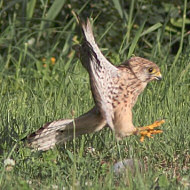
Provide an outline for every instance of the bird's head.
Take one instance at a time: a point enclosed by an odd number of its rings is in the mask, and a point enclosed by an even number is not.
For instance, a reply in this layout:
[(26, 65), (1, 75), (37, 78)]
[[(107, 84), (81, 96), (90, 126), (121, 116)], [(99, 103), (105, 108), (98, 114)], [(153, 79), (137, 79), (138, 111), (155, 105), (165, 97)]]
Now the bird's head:
[(155, 80), (160, 80), (162, 79), (162, 75), (161, 75), (159, 67), (154, 63), (146, 59), (139, 57), (132, 57), (132, 58), (128, 60), (127, 65), (128, 67), (133, 73), (137, 78), (143, 82), (147, 82), (147, 83), (151, 81), (157, 79)]

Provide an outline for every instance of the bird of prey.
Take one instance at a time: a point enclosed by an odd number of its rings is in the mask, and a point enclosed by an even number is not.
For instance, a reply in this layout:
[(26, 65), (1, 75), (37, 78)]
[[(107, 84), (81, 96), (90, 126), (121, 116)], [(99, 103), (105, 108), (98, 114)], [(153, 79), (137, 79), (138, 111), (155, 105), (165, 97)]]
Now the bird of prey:
[(88, 18), (86, 23), (81, 21), (83, 37), (83, 44), (75, 46), (76, 53), (80, 59), (82, 64), (86, 69), (89, 74), (91, 89), (95, 104), (94, 108), (85, 114), (75, 119), (64, 119), (52, 122), (47, 124), (32, 134), (27, 137), (28, 146), (29, 145), (39, 150), (47, 150), (53, 147), (57, 144), (64, 142), (80, 135), (97, 131), (108, 125), (115, 133), (118, 139), (135, 134), (141, 134), (141, 141), (143, 141), (145, 136), (149, 137), (153, 134), (161, 133), (162, 131), (154, 128), (164, 123), (164, 120), (154, 122), (152, 125), (137, 128), (133, 126), (132, 117), (132, 109), (136, 102), (139, 95), (145, 88), (148, 82), (155, 80), (159, 80), (162, 78), (159, 67), (154, 63), (146, 59), (139, 57), (133, 57), (126, 61), (124, 63), (117, 67), (110, 63), (103, 55), (95, 41), (91, 25)]

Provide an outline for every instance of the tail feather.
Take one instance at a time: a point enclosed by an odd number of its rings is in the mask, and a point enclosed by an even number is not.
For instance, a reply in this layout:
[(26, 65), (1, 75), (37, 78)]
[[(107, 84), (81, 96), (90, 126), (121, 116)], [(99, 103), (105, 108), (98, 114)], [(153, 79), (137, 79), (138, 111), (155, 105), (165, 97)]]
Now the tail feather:
[(69, 140), (73, 139), (74, 135), (77, 137), (83, 134), (86, 134), (94, 132), (102, 129), (106, 124), (106, 122), (97, 111), (97, 110), (98, 109), (94, 108), (93, 109), (78, 118), (74, 119), (69, 119), (54, 121), (50, 123), (48, 123), (38, 130), (30, 135), (26, 138), (27, 144), (30, 147), (32, 147), (38, 150), (40, 150), (44, 151), (53, 148), (55, 145), (63, 143)]

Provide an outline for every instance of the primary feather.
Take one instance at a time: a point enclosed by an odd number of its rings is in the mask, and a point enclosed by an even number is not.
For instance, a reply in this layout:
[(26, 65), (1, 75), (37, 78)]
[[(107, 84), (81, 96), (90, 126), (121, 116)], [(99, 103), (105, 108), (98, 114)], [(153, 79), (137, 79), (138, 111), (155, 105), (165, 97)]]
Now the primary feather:
[(111, 64), (104, 56), (101, 52), (95, 41), (91, 26), (89, 19), (88, 19), (86, 25), (83, 21), (82, 24), (81, 23), (84, 39), (83, 44), (79, 50), (80, 52), (80, 58), (82, 63), (89, 73), (90, 77), (90, 81), (94, 100), (100, 111), (102, 115), (106, 120), (109, 126), (113, 129), (114, 129), (113, 123), (114, 115), (113, 107), (111, 101), (112, 103), (113, 96), (114, 94), (110, 92), (114, 90), (112, 87), (114, 82), (114, 78), (119, 76), (118, 68)]

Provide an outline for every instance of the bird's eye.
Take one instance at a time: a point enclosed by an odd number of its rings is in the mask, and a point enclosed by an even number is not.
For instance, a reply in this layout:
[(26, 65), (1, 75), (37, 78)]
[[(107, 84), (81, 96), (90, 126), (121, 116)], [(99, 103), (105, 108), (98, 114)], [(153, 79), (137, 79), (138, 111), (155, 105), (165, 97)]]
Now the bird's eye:
[(153, 72), (153, 68), (149, 68), (148, 71), (150, 73), (152, 73)]

